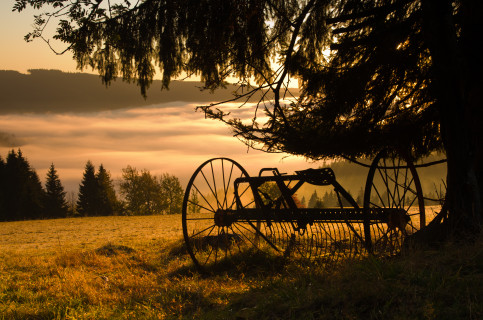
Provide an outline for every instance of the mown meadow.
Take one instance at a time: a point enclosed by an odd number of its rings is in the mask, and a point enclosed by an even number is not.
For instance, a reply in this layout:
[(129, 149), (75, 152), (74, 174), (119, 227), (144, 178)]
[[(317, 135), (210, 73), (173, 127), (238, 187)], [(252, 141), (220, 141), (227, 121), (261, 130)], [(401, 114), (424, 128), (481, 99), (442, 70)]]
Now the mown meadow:
[(391, 258), (381, 259), (370, 257), (337, 265), (326, 266), (292, 260), (262, 252), (235, 258), (211, 269), (209, 274), (199, 274), (195, 269), (183, 245), (180, 214), (166, 216), (104, 217), (8, 222), (0, 222), (0, 319), (287, 319), (483, 319), (483, 238), (469, 245), (453, 242), (438, 248), (418, 248)]

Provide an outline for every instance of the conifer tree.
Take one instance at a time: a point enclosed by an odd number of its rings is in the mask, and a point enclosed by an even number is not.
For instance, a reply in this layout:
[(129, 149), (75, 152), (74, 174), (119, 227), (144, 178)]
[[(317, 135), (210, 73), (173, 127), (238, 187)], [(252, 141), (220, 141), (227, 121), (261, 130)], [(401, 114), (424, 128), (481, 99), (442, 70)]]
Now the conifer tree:
[(102, 215), (112, 215), (116, 213), (119, 207), (110, 173), (106, 170), (102, 164), (101, 164), (96, 175), (96, 179), (98, 184), (98, 206), (98, 213)]
[(45, 195), (45, 203), (44, 201), (46, 216), (56, 218), (67, 217), (67, 211), (66, 192), (65, 192), (53, 163), (52, 163), (47, 174), (46, 182), (45, 187), (46, 194)]
[(305, 208), (307, 206), (305, 196), (303, 196), (301, 202), (302, 207)]
[(318, 201), (320, 200), (316, 191), (314, 189), (314, 191), (311, 196), (308, 203), (308, 207), (311, 208), (316, 208)]
[(360, 187), (356, 200), (357, 203), (361, 208), (363, 205), (364, 190), (361, 188), (363, 187)]
[(85, 216), (92, 215), (98, 215), (98, 202), (99, 188), (95, 174), (95, 168), (90, 160), (85, 164), (85, 169), (81, 183), (79, 187), (79, 191), (77, 205), (77, 210), (80, 214)]
[(328, 207), (335, 207), (339, 206), (339, 203), (336, 194), (332, 191), (329, 192), (325, 192), (322, 200), (324, 204)]
[(3, 198), (4, 202), (3, 206), (6, 220), (17, 220), (42, 218), (44, 214), (43, 202), (45, 194), (38, 176), (36, 172), (31, 168), (29, 162), (24, 158), (20, 149), (16, 153), (13, 149), (8, 154), (6, 162), (3, 166)]
[(5, 191), (6, 185), (5, 174), (6, 166), (5, 162), (1, 156), (0, 157), (0, 221), (8, 220), (7, 219), (7, 212), (5, 208)]

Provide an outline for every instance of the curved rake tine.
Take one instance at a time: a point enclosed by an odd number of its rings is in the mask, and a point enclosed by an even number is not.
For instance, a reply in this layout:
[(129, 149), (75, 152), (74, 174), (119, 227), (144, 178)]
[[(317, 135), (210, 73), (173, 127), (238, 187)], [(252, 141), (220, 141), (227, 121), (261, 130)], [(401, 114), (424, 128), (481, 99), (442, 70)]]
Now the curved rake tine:
[(262, 237), (271, 247), (277, 251), (280, 251), (264, 234), (257, 228), (249, 221), (248, 220), (248, 224), (255, 230), (258, 235)]
[(240, 226), (245, 228), (246, 229), (243, 225), (239, 224), (239, 225), (238, 227), (238, 225), (238, 224), (233, 224), (234, 227), (239, 231), (241, 235), (247, 239), (247, 241), (251, 243), (254, 247), (258, 248), (256, 244), (248, 238), (244, 232), (239, 228), (239, 226)]

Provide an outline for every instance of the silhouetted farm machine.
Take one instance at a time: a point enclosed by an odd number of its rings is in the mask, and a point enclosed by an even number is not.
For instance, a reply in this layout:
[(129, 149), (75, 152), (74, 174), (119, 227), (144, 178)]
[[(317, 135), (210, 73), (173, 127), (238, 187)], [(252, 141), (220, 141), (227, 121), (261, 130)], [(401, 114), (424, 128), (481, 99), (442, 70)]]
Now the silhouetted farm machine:
[[(333, 170), (329, 168), (303, 170), (291, 175), (281, 173), (275, 168), (262, 168), (258, 176), (250, 177), (245, 169), (238, 163), (228, 158), (216, 158), (206, 161), (195, 171), (186, 188), (182, 211), (183, 232), (188, 251), (196, 266), (202, 270), (205, 266), (218, 263), (253, 249), (273, 250), (285, 256), (332, 261), (344, 258), (361, 256), (365, 254), (390, 255), (399, 251), (405, 238), (428, 224), (433, 214), (426, 214), (420, 180), (412, 162), (402, 157), (388, 157), (381, 153), (370, 164), (365, 187), (362, 206), (337, 181)], [(331, 187), (337, 196), (338, 205), (329, 207), (307, 207), (302, 205), (296, 194), (305, 187)]]

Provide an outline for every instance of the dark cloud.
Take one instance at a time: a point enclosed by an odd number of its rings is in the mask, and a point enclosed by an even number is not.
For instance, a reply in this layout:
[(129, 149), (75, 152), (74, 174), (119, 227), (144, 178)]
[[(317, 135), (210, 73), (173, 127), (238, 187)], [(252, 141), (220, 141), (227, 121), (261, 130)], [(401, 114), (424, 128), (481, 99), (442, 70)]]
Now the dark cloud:
[(145, 106), (163, 103), (181, 101), (186, 103), (193, 102), (204, 104), (222, 101), (233, 98), (234, 86), (229, 85), (224, 89), (217, 90), (213, 93), (207, 90), (200, 90), (202, 83), (185, 81), (172, 81), (169, 90), (161, 90), (161, 81), (157, 80), (153, 82), (145, 100), (141, 95), (139, 88), (135, 85), (124, 82), (120, 80), (114, 82), (108, 87), (102, 84), (98, 75), (79, 73), (66, 73), (54, 70), (30, 70), (30, 74), (24, 74), (14, 71), (0, 70), (0, 114), (21, 113), (48, 113), (93, 112)]
[(0, 147), (19, 147), (23, 145), (24, 144), (22, 140), (17, 138), (14, 134), (12, 134), (4, 132), (0, 132)]

